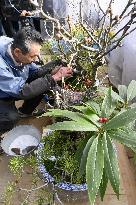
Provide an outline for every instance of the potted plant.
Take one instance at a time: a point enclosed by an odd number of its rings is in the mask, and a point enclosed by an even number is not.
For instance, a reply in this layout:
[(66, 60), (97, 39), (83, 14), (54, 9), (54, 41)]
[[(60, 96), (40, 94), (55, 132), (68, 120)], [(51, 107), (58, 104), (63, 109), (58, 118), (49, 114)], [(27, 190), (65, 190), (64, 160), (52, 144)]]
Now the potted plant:
[(129, 147), (134, 151), (136, 150), (136, 133), (134, 129), (134, 122), (136, 114), (136, 108), (134, 103), (131, 103), (136, 95), (135, 89), (136, 81), (132, 81), (128, 87), (122, 85), (118, 87), (119, 94), (113, 91), (112, 88), (107, 89), (106, 94), (103, 100), (99, 100), (99, 103), (95, 100), (87, 102), (82, 105), (76, 106), (78, 105), (73, 106), (66, 110), (62, 110), (58, 109), (51, 110), (44, 115), (49, 116), (60, 117), (64, 118), (64, 121), (57, 122), (49, 127), (52, 130), (62, 130), (78, 132), (87, 132), (89, 138), (84, 141), (84, 139), (81, 139), (82, 145), (79, 152), (81, 157), (79, 171), (80, 176), (83, 176), (85, 173), (89, 199), (90, 200), (90, 204), (94, 204), (96, 196), (99, 192), (102, 200), (103, 200), (107, 185), (108, 181), (110, 182), (118, 198), (119, 198), (119, 169), (118, 164), (116, 147), (114, 141), (121, 143)]
[[(100, 65), (105, 65), (108, 59), (107, 54), (109, 53), (118, 46), (121, 46), (121, 42), (124, 37), (128, 35), (134, 30), (131, 26), (135, 24), (135, 5), (132, 0), (127, 2), (127, 4), (120, 15), (116, 16), (112, 14), (112, 1), (110, 1), (106, 11), (102, 11), (98, 1), (98, 7), (102, 13), (96, 24), (87, 24), (82, 18), (80, 14), (79, 23), (75, 25), (73, 25), (69, 15), (66, 21), (67, 23), (67, 29), (60, 24), (59, 20), (45, 14), (42, 9), (42, 5), (43, 1), (41, 1), (41, 7), (39, 10), (42, 17), (52, 22), (54, 26), (53, 34), (49, 43), (45, 44), (45, 50), (48, 48), (51, 52), (53, 59), (60, 58), (65, 60), (66, 64), (73, 67), (77, 71), (79, 71), (80, 76), (71, 82), (69, 78), (66, 83), (62, 77), (62, 87), (66, 89), (65, 85), (72, 86), (70, 90), (74, 91), (86, 92), (87, 98), (82, 101), (82, 105), (73, 106), (68, 104), (64, 106), (67, 110), (54, 109), (44, 115), (49, 116), (59, 117), (64, 117), (64, 121), (61, 121), (49, 127), (52, 130), (64, 130), (73, 132), (82, 133), (83, 140), (79, 135), (80, 141), (77, 135), (73, 141), (79, 140), (81, 145), (74, 147), (74, 151), (79, 156), (80, 162), (79, 166), (81, 181), (74, 181), (78, 183), (83, 183), (85, 178), (87, 186), (90, 203), (93, 204), (98, 193), (100, 193), (102, 199), (103, 199), (107, 185), (108, 180), (109, 180), (118, 198), (119, 196), (119, 178), (117, 154), (113, 140), (116, 140), (125, 145), (131, 148), (135, 151), (136, 143), (136, 135), (131, 125), (135, 117), (136, 108), (130, 105), (131, 100), (136, 96), (134, 89), (136, 84), (133, 80), (127, 89), (125, 86), (119, 86), (119, 95), (109, 88), (104, 98), (102, 96), (104, 95), (94, 96), (92, 101), (85, 101), (93, 96), (89, 94), (96, 87), (97, 71)], [(53, 151), (52, 149), (51, 156), (45, 156), (45, 161), (51, 159), (52, 159), (52, 163), (56, 162)], [(119, 30), (115, 28), (122, 23), (126, 17), (128, 20)], [(71, 137), (71, 133), (69, 137), (65, 146), (68, 147)], [(40, 171), (46, 167), (46, 162), (43, 167), (40, 164)], [(41, 156), (44, 161), (44, 152), (42, 150)], [(47, 178), (51, 170), (48, 171), (45, 176)], [(13, 168), (16, 168), (15, 164), (13, 162)], [(47, 143), (48, 137), (44, 139)], [(52, 48), (57, 47), (56, 51)], [(53, 139), (57, 140), (54, 135)], [(72, 163), (75, 161), (72, 158)], [(18, 166), (21, 164), (17, 162)], [(130, 8), (132, 8), (130, 13)], [(82, 177), (84, 178), (82, 182)]]

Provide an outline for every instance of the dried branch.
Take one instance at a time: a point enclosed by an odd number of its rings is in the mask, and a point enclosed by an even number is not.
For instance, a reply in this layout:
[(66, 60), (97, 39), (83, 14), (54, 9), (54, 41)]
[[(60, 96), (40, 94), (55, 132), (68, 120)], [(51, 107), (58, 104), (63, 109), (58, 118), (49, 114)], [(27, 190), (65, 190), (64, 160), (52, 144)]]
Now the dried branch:
[(120, 29), (109, 39), (108, 43), (111, 43), (112, 39), (114, 39), (119, 33), (123, 31), (124, 33), (126, 29), (128, 30), (133, 22), (133, 19), (132, 18)]
[(100, 12), (101, 10), (104, 16), (105, 14), (105, 13), (101, 7), (99, 2), (100, 1), (96, 0), (98, 7), (100, 10)]
[(127, 10), (129, 6), (130, 7), (132, 4), (133, 0), (129, 0), (126, 6), (122, 12), (119, 17), (121, 19)]
[(29, 193), (35, 191), (36, 191), (43, 188), (49, 184), (47, 183), (44, 184), (38, 187), (30, 189), (19, 188), (18, 191), (24, 191)]
[(101, 48), (101, 46), (98, 40), (96, 40), (94, 36), (92, 34), (82, 22), (81, 25), (85, 31), (86, 31), (89, 36), (90, 38), (91, 36), (91, 38), (95, 44), (99, 46), (100, 50)]

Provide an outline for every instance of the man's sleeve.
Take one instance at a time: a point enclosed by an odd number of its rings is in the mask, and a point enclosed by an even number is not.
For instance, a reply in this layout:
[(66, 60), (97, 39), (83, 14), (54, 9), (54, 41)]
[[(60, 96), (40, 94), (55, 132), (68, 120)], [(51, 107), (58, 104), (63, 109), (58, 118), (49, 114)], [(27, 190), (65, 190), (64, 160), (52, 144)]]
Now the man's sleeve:
[(12, 74), (8, 69), (7, 67), (3, 66), (1, 66), (0, 69), (0, 90), (4, 93), (6, 93), (8, 97), (12, 97), (20, 99), (29, 99), (37, 96), (44, 93), (50, 89), (52, 89), (56, 84), (54, 80), (51, 76), (52, 75), (47, 75), (43, 77), (37, 79), (29, 83), (26, 83), (26, 80), (21, 77), (17, 77)]
[[(17, 98), (19, 97), (19, 92), (20, 88), (22, 88), (25, 82), (25, 80), (21, 77), (16, 77), (9, 71), (8, 70), (6, 67), (1, 67), (0, 70), (0, 90), (8, 96), (11, 97), (9, 96)], [(1, 95), (0, 97), (2, 97)]]
[(57, 66), (61, 66), (59, 65), (65, 66), (67, 65), (66, 62), (61, 61), (60, 59), (52, 61), (51, 61), (40, 67), (37, 67), (34, 63), (32, 64), (31, 65), (29, 73), (29, 77), (28, 82), (30, 78), (30, 81), (34, 80), (38, 78), (43, 77), (48, 74), (51, 74), (52, 70)]
[(19, 93), (20, 98), (23, 99), (30, 99), (37, 96), (41, 94), (43, 94), (54, 87), (55, 87), (56, 83), (52, 77), (51, 75), (46, 75), (46, 76), (39, 78), (36, 79), (29, 83), (26, 83), (22, 88)]

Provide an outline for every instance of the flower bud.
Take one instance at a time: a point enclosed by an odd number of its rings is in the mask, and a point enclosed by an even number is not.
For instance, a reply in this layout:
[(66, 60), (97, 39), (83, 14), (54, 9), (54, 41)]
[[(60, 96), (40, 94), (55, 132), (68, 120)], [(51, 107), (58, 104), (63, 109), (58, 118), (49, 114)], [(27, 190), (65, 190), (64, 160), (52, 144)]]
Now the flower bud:
[(108, 118), (102, 117), (100, 118), (99, 118), (98, 122), (102, 123), (106, 123), (108, 120)]
[(56, 33), (55, 37), (57, 41), (58, 40), (62, 40), (63, 38), (63, 37), (60, 33)]

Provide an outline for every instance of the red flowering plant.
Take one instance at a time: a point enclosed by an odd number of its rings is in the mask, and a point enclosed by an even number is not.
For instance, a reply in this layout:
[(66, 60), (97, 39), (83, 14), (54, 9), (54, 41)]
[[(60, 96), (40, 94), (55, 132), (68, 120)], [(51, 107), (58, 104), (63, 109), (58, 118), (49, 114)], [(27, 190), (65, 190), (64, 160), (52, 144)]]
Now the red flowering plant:
[[(131, 148), (134, 151), (136, 151), (136, 132), (134, 129), (134, 121), (136, 117), (136, 109), (135, 104), (136, 103), (132, 104), (132, 100), (136, 97), (136, 90), (135, 92), (136, 81), (132, 81), (128, 87), (121, 85), (118, 88), (119, 94), (113, 91), (111, 87), (106, 89), (106, 94), (102, 101), (98, 102), (94, 100), (86, 102), (81, 105), (70, 106), (70, 110), (62, 110), (58, 109), (50, 110), (44, 116), (62, 117), (62, 120), (48, 127), (52, 130), (62, 130), (76, 132), (83, 132), (87, 133), (87, 138), (81, 138), (80, 141), (81, 146), (79, 146), (77, 152), (78, 152), (79, 169), (79, 175), (81, 176), (85, 175), (87, 185), (90, 204), (94, 204), (95, 200), (97, 194), (100, 194), (102, 201), (105, 194), (106, 189), (108, 181), (110, 182), (118, 198), (119, 198), (119, 171), (116, 146), (115, 147), (114, 141), (116, 141)], [(66, 139), (68, 137), (65, 135)]]
[[(46, 116), (52, 116), (56, 118), (59, 117), (59, 121), (49, 127), (51, 130), (66, 131), (77, 132), (78, 134), (73, 136), (70, 134), (70, 138), (64, 146), (65, 138), (69, 138), (63, 131), (63, 140), (57, 135), (58, 142), (54, 140), (53, 136), (51, 139), (51, 144), (56, 145), (55, 152), (48, 147), (42, 157), (48, 161), (47, 166), (49, 163), (49, 159), (54, 159), (50, 161), (50, 165), (55, 162), (55, 167), (57, 164), (57, 170), (61, 169), (61, 177), (59, 175), (58, 177), (59, 171), (56, 174), (58, 179), (65, 175), (70, 171), (70, 177), (71, 179), (85, 176), (90, 204), (94, 204), (96, 195), (100, 193), (101, 198), (103, 201), (108, 181), (110, 182), (118, 198), (119, 198), (119, 170), (118, 166), (117, 153), (114, 142), (117, 141), (129, 147), (135, 151), (136, 149), (136, 133), (132, 125), (136, 115), (136, 109), (133, 104), (129, 104), (136, 96), (135, 88), (136, 82), (132, 81), (128, 87), (122, 85), (118, 87), (119, 94), (115, 93), (110, 87), (107, 91), (103, 99), (103, 95), (97, 96), (97, 94), (92, 96), (97, 87), (97, 73), (99, 66), (107, 64), (108, 59), (107, 56), (111, 51), (121, 45), (122, 39), (131, 33), (136, 27), (130, 27), (136, 23), (135, 19), (136, 15), (135, 11), (136, 9), (133, 0), (129, 0), (126, 6), (119, 16), (114, 16), (112, 12), (112, 7), (113, 1), (111, 0), (105, 12), (102, 10), (102, 15), (94, 25), (83, 20), (81, 14), (77, 25), (73, 25), (69, 16), (66, 21), (67, 25), (66, 27), (61, 25), (58, 19), (57, 19), (45, 14), (42, 9), (43, 1), (41, 0), (41, 8), (39, 9), (41, 16), (49, 21), (53, 23), (53, 32), (50, 40), (43, 46), (44, 52), (48, 50), (47, 54), (51, 55), (51, 59), (57, 59), (59, 58), (68, 65), (72, 67), (76, 76), (65, 80), (62, 77), (62, 92), (56, 95), (57, 106), (64, 109), (53, 109), (43, 115)], [(81, 100), (81, 105), (71, 105), (67, 99), (71, 92), (76, 92), (86, 99)], [(117, 30), (116, 28), (124, 19), (128, 19), (125, 24)], [(58, 163), (61, 165), (66, 164), (66, 169), (58, 167)], [(48, 140), (45, 146), (49, 146), (49, 141), (45, 136), (44, 140)], [(58, 160), (63, 156), (65, 157), (63, 162)], [(60, 158), (54, 154), (61, 152)], [(76, 177), (74, 170), (75, 166), (78, 176)], [(52, 154), (47, 156), (47, 152), (48, 151)], [(75, 143), (76, 141), (79, 146), (77, 148)], [(71, 151), (71, 155), (69, 155), (69, 150)], [(91, 98), (91, 102), (87, 100)], [(87, 136), (83, 134), (87, 132)], [(101, 9), (98, 2), (98, 7)], [(62, 106), (59, 105), (63, 102)], [(73, 97), (71, 94), (71, 100)], [(64, 148), (69, 148), (65, 150)]]
[[(112, 10), (113, 1), (111, 0), (106, 10), (98, 21), (96, 25), (89, 25), (80, 18), (78, 25), (72, 25), (69, 16), (67, 20), (68, 27), (67, 31), (63, 26), (61, 26), (58, 20), (50, 18), (43, 14), (44, 17), (50, 19), (56, 25), (53, 38), (49, 43), (53, 42), (53, 47), (50, 43), (48, 45), (51, 52), (53, 51), (53, 58), (56, 53), (65, 60), (67, 65), (72, 66), (75, 71), (80, 71), (80, 75), (73, 80), (69, 79), (64, 82), (64, 79), (61, 81), (64, 89), (82, 92), (84, 99), (81, 100), (80, 105), (72, 105), (67, 101), (69, 93), (62, 91), (63, 106), (57, 106), (64, 109), (56, 109), (50, 110), (43, 116), (48, 116), (59, 117), (59, 121), (48, 127), (52, 130), (79, 132), (77, 137), (74, 133), (73, 141), (80, 140), (80, 146), (73, 150), (75, 153), (74, 162), (76, 159), (79, 163), (79, 174), (81, 177), (85, 175), (87, 185), (90, 204), (94, 204), (96, 195), (100, 193), (101, 199), (104, 197), (108, 181), (110, 182), (118, 198), (119, 198), (119, 170), (118, 166), (117, 153), (114, 142), (115, 140), (131, 148), (135, 151), (136, 149), (136, 134), (132, 124), (135, 119), (136, 109), (135, 107), (131, 107), (130, 103), (136, 95), (134, 87), (136, 86), (136, 82), (132, 81), (128, 87), (128, 88), (122, 85), (118, 87), (119, 94), (113, 91), (111, 87), (109, 87), (103, 99), (103, 95), (97, 95), (97, 80), (98, 68), (106, 64), (108, 60), (107, 55), (114, 49), (121, 45), (121, 40), (136, 29), (131, 27), (135, 21), (135, 5), (132, 0), (128, 1), (127, 5), (119, 16), (114, 16)], [(129, 17), (125, 24), (119, 29), (116, 29), (119, 24), (127, 17)], [(87, 133), (87, 136), (83, 135), (80, 138), (79, 133)], [(131, 8), (130, 12), (126, 11)], [(87, 100), (91, 98), (91, 102)], [(107, 25), (107, 18), (109, 23)], [(67, 138), (66, 133), (65, 136)]]

